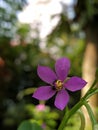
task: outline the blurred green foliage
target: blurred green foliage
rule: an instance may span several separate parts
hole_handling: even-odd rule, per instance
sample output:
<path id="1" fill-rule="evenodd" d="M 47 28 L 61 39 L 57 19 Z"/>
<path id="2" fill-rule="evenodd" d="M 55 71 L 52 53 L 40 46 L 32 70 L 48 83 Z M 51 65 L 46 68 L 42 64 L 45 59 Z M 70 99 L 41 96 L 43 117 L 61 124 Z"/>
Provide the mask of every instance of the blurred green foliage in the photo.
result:
<path id="1" fill-rule="evenodd" d="M 17 18 L 16 14 L 20 11 L 21 11 L 23 7 L 27 4 L 27 1 L 25 0 L 17 0 L 19 1 L 15 0 L 14 1 L 12 0 L 0 0 L 0 37 L 4 37 L 11 38 L 14 33 L 16 32 L 17 28 L 16 29 L 17 22 Z"/>
<path id="2" fill-rule="evenodd" d="M 38 125 L 38 123 L 32 120 L 27 120 L 29 121 L 25 121 L 21 123 L 18 129 L 19 130 L 41 130 L 43 129 L 39 126 L 41 125 Z"/>
<path id="3" fill-rule="evenodd" d="M 64 130 L 79 130 L 81 121 L 80 122 L 80 118 L 78 114 L 77 113 L 71 117 L 68 122 L 66 128 L 65 126 Z"/>
<path id="4" fill-rule="evenodd" d="M 55 111 L 50 109 L 50 107 L 43 104 L 39 104 L 35 106 L 36 105 L 30 104 L 26 104 L 22 102 L 21 103 L 15 104 L 10 105 L 5 114 L 3 115 L 6 117 L 3 121 L 3 124 L 9 127 L 10 126 L 21 124 L 22 121 L 24 120 L 33 119 L 31 120 L 36 120 L 37 123 L 40 124 L 41 127 L 43 127 L 48 130 L 55 129 L 55 128 L 57 125 L 57 121 L 59 118 L 59 114 Z"/>

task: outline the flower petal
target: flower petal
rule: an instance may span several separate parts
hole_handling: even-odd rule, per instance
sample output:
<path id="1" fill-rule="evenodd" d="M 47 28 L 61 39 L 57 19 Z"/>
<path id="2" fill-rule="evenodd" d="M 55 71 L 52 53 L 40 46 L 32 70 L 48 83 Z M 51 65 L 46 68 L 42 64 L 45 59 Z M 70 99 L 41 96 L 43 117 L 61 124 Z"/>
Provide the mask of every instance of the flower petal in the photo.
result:
<path id="1" fill-rule="evenodd" d="M 63 79 L 64 81 L 67 76 L 70 68 L 70 62 L 68 58 L 61 58 L 57 60 L 55 66 L 55 70 L 57 75 L 59 79 L 63 81 Z"/>
<path id="2" fill-rule="evenodd" d="M 38 66 L 37 72 L 40 78 L 44 81 L 48 83 L 52 84 L 57 78 L 56 74 L 53 72 L 51 68 L 44 66 Z"/>
<path id="3" fill-rule="evenodd" d="M 51 86 L 42 86 L 40 87 L 36 90 L 32 96 L 33 97 L 39 100 L 47 100 L 53 96 L 56 92 L 54 89 L 53 91 Z"/>
<path id="4" fill-rule="evenodd" d="M 81 78 L 75 76 L 71 78 L 65 83 L 64 87 L 65 85 L 65 88 L 69 90 L 74 92 L 75 91 L 82 89 L 87 83 L 86 81 Z"/>
<path id="5" fill-rule="evenodd" d="M 62 89 L 64 90 L 59 91 L 56 96 L 55 101 L 55 105 L 58 109 L 63 110 L 64 108 L 67 104 L 69 100 L 69 95 L 66 90 Z"/>

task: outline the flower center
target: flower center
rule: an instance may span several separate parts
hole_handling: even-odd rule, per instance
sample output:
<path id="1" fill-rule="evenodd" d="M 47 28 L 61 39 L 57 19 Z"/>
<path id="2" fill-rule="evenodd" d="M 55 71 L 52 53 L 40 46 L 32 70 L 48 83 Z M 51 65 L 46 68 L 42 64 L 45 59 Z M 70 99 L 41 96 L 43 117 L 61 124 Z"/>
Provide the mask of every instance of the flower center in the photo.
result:
<path id="1" fill-rule="evenodd" d="M 57 80 L 55 83 L 56 90 L 59 91 L 63 88 L 63 82 L 61 80 Z"/>

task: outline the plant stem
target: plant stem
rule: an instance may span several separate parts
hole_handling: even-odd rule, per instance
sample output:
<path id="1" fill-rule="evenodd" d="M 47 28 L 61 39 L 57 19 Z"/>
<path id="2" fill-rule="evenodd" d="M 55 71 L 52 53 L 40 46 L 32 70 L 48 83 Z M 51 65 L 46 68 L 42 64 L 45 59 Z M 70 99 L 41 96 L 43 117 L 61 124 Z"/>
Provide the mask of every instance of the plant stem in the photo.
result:
<path id="1" fill-rule="evenodd" d="M 65 114 L 59 127 L 58 130 L 63 130 L 63 129 L 65 126 L 70 117 L 74 114 L 75 114 L 76 111 L 84 104 L 83 101 L 84 100 L 80 100 L 70 111 Z"/>
<path id="2" fill-rule="evenodd" d="M 81 121 L 81 125 L 79 130 L 84 130 L 85 128 L 85 118 L 83 113 L 80 109 L 76 112 L 79 114 Z"/>
<path id="3" fill-rule="evenodd" d="M 92 110 L 90 106 L 87 102 L 86 100 L 84 103 L 84 104 L 87 110 L 92 123 L 92 126 L 93 128 L 96 123 L 97 125 L 97 122 L 94 115 Z"/>

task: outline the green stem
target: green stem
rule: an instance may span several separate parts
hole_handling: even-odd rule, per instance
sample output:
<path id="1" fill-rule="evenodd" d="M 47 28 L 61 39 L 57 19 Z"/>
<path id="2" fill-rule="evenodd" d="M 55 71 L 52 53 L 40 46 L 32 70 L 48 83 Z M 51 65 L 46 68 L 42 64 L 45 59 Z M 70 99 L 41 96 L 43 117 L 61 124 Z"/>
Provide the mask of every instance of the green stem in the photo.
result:
<path id="1" fill-rule="evenodd" d="M 85 128 L 85 118 L 83 113 L 80 109 L 76 112 L 79 114 L 81 121 L 81 125 L 79 130 L 84 130 Z"/>
<path id="2" fill-rule="evenodd" d="M 80 100 L 70 111 L 65 114 L 59 127 L 58 130 L 63 130 L 67 122 L 72 115 L 75 114 L 76 111 L 84 104 L 82 100 Z"/>
<path id="3" fill-rule="evenodd" d="M 87 102 L 86 100 L 84 103 L 84 104 L 88 112 L 92 125 L 93 128 L 96 123 L 97 125 L 97 122 L 94 115 L 92 110 L 90 106 Z"/>

